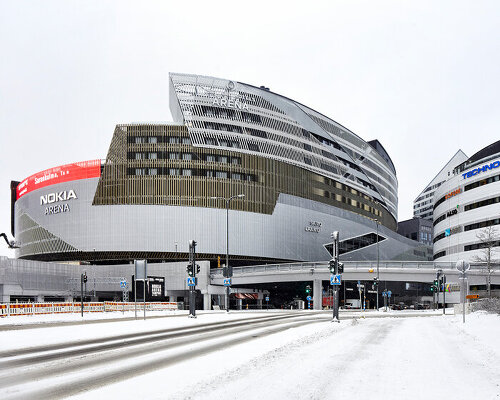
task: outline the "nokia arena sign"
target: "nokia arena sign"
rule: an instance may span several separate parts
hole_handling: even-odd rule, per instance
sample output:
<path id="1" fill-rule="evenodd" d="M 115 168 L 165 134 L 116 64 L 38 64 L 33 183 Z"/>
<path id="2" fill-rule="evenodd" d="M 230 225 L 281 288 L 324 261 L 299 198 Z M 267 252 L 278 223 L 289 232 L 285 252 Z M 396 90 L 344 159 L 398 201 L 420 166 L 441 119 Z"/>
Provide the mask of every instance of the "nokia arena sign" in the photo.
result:
<path id="1" fill-rule="evenodd" d="M 48 205 L 45 208 L 45 215 L 49 215 L 61 213 L 70 211 L 70 207 L 67 201 L 74 199 L 78 199 L 73 189 L 59 192 L 55 192 L 40 196 L 40 205 Z M 50 205 L 54 203 L 62 203 L 60 204 Z"/>
<path id="2" fill-rule="evenodd" d="M 482 172 L 486 172 L 487 170 L 491 170 L 500 167 L 500 159 L 496 161 L 489 164 L 490 165 L 486 164 L 484 166 L 477 168 L 474 169 L 468 172 L 462 174 L 463 178 L 466 179 L 478 174 Z"/>

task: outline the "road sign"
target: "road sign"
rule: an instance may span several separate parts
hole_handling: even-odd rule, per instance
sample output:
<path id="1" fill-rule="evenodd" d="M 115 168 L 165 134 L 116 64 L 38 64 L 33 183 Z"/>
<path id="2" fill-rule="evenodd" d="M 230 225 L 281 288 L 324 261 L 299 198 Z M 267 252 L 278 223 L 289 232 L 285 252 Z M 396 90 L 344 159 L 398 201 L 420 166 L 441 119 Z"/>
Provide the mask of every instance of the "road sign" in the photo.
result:
<path id="1" fill-rule="evenodd" d="M 265 299 L 266 302 L 270 301 L 269 300 L 269 296 L 266 296 Z"/>
<path id="2" fill-rule="evenodd" d="M 231 286 L 231 278 L 225 278 L 223 282 L 224 286 Z"/>
<path id="3" fill-rule="evenodd" d="M 388 297 L 390 298 L 392 295 L 392 291 L 388 291 L 387 294 Z"/>
<path id="4" fill-rule="evenodd" d="M 330 278 L 330 284 L 333 285 L 341 285 L 341 275 L 331 275 Z"/>
<path id="5" fill-rule="evenodd" d="M 463 260 L 459 260 L 456 264 L 456 268 L 461 272 L 464 274 L 470 269 L 470 264 L 467 262 Z"/>
<path id="6" fill-rule="evenodd" d="M 466 295 L 466 299 L 478 299 L 479 297 L 479 295 L 475 294 L 471 294 L 473 295 Z"/>
<path id="7" fill-rule="evenodd" d="M 196 286 L 196 279 L 193 277 L 188 277 L 187 280 L 187 285 L 190 287 Z"/>
<path id="8" fill-rule="evenodd" d="M 122 288 L 126 288 L 127 284 L 128 283 L 124 280 L 120 281 L 120 287 Z"/>
<path id="9" fill-rule="evenodd" d="M 312 297 L 311 296 L 307 296 L 306 300 L 307 298 L 307 301 L 311 301 L 312 299 Z"/>

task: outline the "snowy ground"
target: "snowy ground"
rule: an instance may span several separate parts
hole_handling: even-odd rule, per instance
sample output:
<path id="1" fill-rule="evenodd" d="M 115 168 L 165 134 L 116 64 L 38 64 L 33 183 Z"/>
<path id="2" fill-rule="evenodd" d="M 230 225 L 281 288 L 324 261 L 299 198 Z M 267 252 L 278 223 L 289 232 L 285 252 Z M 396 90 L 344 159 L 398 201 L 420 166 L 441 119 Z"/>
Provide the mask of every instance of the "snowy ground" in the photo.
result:
<path id="1" fill-rule="evenodd" d="M 461 316 L 442 316 L 438 313 L 420 312 L 367 313 L 367 318 L 344 319 L 341 323 L 332 323 L 330 313 L 305 313 L 281 325 L 261 325 L 246 331 L 232 331 L 220 336 L 214 333 L 204 339 L 201 333 L 193 336 L 185 343 L 177 339 L 175 347 L 158 347 L 162 342 L 155 342 L 158 351 L 148 352 L 147 347 L 135 346 L 123 350 L 117 349 L 95 354 L 83 355 L 63 361 L 70 367 L 72 362 L 90 361 L 90 365 L 71 372 L 41 377 L 17 384 L 14 369 L 8 368 L 10 362 L 22 359 L 22 354 L 9 358 L 6 351 L 38 345 L 96 338 L 113 335 L 188 326 L 192 328 L 209 323 L 227 322 L 272 315 L 279 316 L 280 312 L 254 313 L 203 313 L 195 320 L 182 316 L 178 317 L 67 326 L 0 331 L 0 398 L 44 398 L 36 393 L 40 387 L 86 381 L 92 389 L 71 394 L 70 399 L 137 399 L 230 399 L 252 396 L 267 399 L 423 399 L 434 398 L 471 399 L 500 399 L 500 316 L 477 313 L 468 316 L 464 325 Z M 130 352 L 138 349 L 139 355 L 125 359 L 98 361 L 103 354 L 117 357 L 124 351 Z M 23 366 L 22 373 L 37 375 L 40 364 Z M 96 383 L 103 375 L 112 376 L 112 381 L 100 386 Z M 47 371 L 61 364 L 61 360 L 42 364 Z M 16 324 L 24 323 L 30 317 L 16 317 Z M 60 316 L 55 320 L 74 319 L 74 316 Z M 359 317 L 359 313 L 345 313 L 345 317 Z M 3 319 L 0 326 L 8 324 Z"/>

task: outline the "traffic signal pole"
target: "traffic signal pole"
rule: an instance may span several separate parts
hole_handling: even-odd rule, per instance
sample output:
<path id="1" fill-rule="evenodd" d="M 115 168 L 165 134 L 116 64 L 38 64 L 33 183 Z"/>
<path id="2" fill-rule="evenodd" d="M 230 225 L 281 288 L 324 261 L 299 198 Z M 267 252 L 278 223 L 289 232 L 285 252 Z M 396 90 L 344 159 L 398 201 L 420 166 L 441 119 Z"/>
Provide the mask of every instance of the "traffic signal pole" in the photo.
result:
<path id="1" fill-rule="evenodd" d="M 338 276 L 339 270 L 339 232 L 335 230 L 332 234 L 333 243 L 332 241 L 333 250 L 332 252 L 334 264 L 334 274 Z M 334 321 L 339 322 L 339 294 L 338 285 L 334 285 L 334 296 L 333 313 L 332 317 Z"/>
<path id="2" fill-rule="evenodd" d="M 193 240 L 189 240 L 189 259 L 188 274 L 192 275 L 194 279 L 196 285 L 196 271 L 197 273 L 196 261 L 195 250 L 197 242 Z M 189 286 L 189 317 L 194 318 L 196 317 L 195 292 L 196 286 Z"/>

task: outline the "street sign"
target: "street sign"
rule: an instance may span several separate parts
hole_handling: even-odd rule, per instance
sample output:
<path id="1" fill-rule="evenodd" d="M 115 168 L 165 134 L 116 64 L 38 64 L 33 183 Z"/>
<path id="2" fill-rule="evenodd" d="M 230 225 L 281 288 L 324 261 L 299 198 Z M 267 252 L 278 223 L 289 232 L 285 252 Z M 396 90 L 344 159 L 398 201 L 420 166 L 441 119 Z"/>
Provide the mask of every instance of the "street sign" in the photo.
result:
<path id="1" fill-rule="evenodd" d="M 187 285 L 190 287 L 196 286 L 196 279 L 193 277 L 188 277 L 187 280 Z"/>
<path id="2" fill-rule="evenodd" d="M 456 268 L 461 272 L 464 274 L 470 269 L 470 264 L 467 262 L 463 260 L 459 260 L 456 264 Z"/>
<path id="3" fill-rule="evenodd" d="M 389 298 L 392 296 L 392 292 L 390 291 L 388 291 L 387 294 Z"/>
<path id="4" fill-rule="evenodd" d="M 307 296 L 307 299 L 306 297 L 307 301 L 311 301 L 312 300 L 312 296 Z"/>
<path id="5" fill-rule="evenodd" d="M 224 286 L 231 286 L 231 278 L 225 278 L 223 282 Z"/>
<path id="6" fill-rule="evenodd" d="M 124 280 L 120 281 L 120 287 L 122 288 L 126 288 L 127 284 L 128 283 Z"/>
<path id="7" fill-rule="evenodd" d="M 479 295 L 475 294 L 471 294 L 473 295 L 466 295 L 466 299 L 478 299 L 479 297 Z"/>
<path id="8" fill-rule="evenodd" d="M 341 285 L 341 275 L 331 275 L 330 278 L 330 284 L 333 285 Z"/>
<path id="9" fill-rule="evenodd" d="M 266 302 L 270 301 L 269 300 L 269 296 L 266 296 L 265 299 Z"/>

